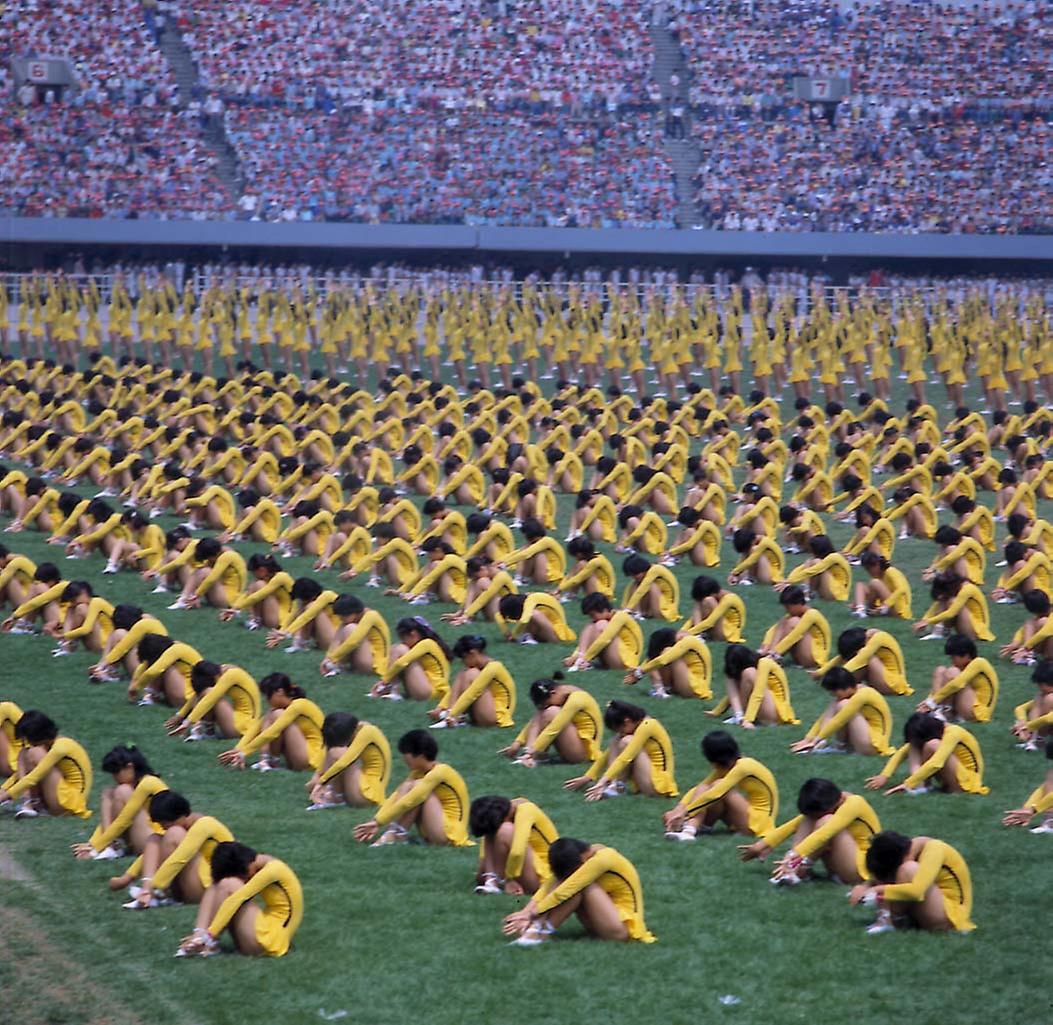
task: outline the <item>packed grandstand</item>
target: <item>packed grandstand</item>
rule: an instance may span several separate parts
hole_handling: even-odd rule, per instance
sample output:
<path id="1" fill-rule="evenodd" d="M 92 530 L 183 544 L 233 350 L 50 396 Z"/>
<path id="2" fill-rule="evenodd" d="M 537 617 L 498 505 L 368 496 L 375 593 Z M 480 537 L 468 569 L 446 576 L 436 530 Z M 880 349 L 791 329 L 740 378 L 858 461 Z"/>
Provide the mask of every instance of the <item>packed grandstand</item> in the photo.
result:
<path id="1" fill-rule="evenodd" d="M 0 16 L 0 50 L 6 108 L 0 121 L 0 210 L 20 216 L 139 217 L 606 227 L 702 226 L 726 230 L 1047 233 L 1053 231 L 1053 5 L 1035 2 L 963 5 L 895 0 L 684 0 L 651 3 L 609 0 L 382 0 L 369 4 L 307 0 L 155 0 L 127 5 L 60 0 L 8 5 Z M 16 81 L 7 70 L 13 59 L 68 59 L 76 86 L 54 90 Z M 824 103 L 798 99 L 800 80 L 848 81 L 843 100 Z M 223 169 L 220 150 L 231 152 L 233 169 Z"/>

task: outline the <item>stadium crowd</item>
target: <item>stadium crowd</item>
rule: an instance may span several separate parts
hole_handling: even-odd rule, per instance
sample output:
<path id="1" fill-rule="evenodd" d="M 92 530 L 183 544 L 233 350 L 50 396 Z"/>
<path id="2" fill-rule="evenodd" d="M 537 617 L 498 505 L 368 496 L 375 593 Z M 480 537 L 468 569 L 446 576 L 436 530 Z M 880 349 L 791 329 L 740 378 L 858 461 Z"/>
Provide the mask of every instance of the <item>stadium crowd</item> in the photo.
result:
<path id="1" fill-rule="evenodd" d="M 0 117 L 0 133 L 15 155 L 0 175 L 0 209 L 28 215 L 141 216 L 508 225 L 672 227 L 679 198 L 659 124 L 678 139 L 686 131 L 702 153 L 692 198 L 699 225 L 728 230 L 1043 233 L 1053 230 L 1053 177 L 1048 156 L 1053 108 L 1053 10 L 1035 2 L 972 7 L 883 0 L 847 5 L 827 0 L 679 0 L 655 6 L 604 0 L 483 0 L 320 4 L 309 0 L 186 3 L 164 0 L 121 8 L 64 1 L 47 7 L 24 5 L 0 13 L 0 51 L 16 55 L 68 53 L 80 86 L 71 96 L 15 92 Z M 853 89 L 847 101 L 821 111 L 793 98 L 792 78 L 796 75 L 848 75 Z M 159 44 L 163 32 L 178 32 L 196 63 L 201 80 L 185 109 Z M 227 196 L 201 129 L 223 123 L 240 164 L 243 192 Z M 654 77 L 651 25 L 667 26 L 682 48 L 688 73 L 661 84 Z"/>
<path id="2" fill-rule="evenodd" d="M 453 107 L 526 103 L 534 110 L 557 107 L 573 109 L 646 102 L 652 53 L 643 4 L 628 4 L 610 0 L 464 0 L 460 2 L 391 0 L 365 6 L 352 0 L 321 4 L 308 0 L 283 0 L 279 2 L 206 0 L 178 7 L 177 26 L 197 58 L 205 86 L 221 92 L 226 100 L 255 106 L 326 107 L 412 106 L 434 100 Z"/>
<path id="3" fill-rule="evenodd" d="M 5 158 L 0 169 L 0 210 L 25 216 L 134 217 L 213 219 L 232 215 L 233 207 L 215 171 L 216 159 L 201 136 L 196 119 L 178 107 L 178 90 L 172 72 L 138 10 L 130 5 L 86 4 L 62 0 L 56 3 L 13 5 L 0 15 L 0 53 L 29 57 L 60 54 L 68 55 L 79 87 L 62 98 L 53 91 L 31 89 L 17 94 L 7 88 L 0 112 L 0 140 Z"/>
<path id="4" fill-rule="evenodd" d="M 1037 3 L 969 7 L 887 0 L 848 6 L 826 0 L 734 2 L 730 0 L 676 0 L 667 6 L 668 27 L 680 41 L 692 77 L 685 88 L 692 111 L 693 138 L 702 152 L 695 199 L 702 224 L 730 230 L 789 230 L 1026 233 L 1049 233 L 1053 219 L 1053 174 L 1048 159 L 1053 108 L 1053 10 Z M 794 76 L 848 76 L 853 94 L 832 113 L 793 98 Z"/>
<path id="5" fill-rule="evenodd" d="M 260 201 L 253 215 L 267 220 L 315 219 L 423 223 L 673 227 L 673 181 L 650 123 L 602 114 L 586 119 L 545 112 L 414 109 L 334 113 L 299 113 L 291 120 L 287 111 L 233 106 L 226 114 L 228 135 L 241 156 L 248 188 Z"/>

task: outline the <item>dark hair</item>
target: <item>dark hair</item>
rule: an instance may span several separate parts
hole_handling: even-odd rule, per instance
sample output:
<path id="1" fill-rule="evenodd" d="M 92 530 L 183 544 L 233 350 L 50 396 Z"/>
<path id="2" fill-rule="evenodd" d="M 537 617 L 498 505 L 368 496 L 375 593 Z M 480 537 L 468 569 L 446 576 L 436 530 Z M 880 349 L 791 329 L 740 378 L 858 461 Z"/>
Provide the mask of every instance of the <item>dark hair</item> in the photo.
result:
<path id="1" fill-rule="evenodd" d="M 622 572 L 627 576 L 631 577 L 641 574 L 646 574 L 651 567 L 651 563 L 641 555 L 634 554 L 627 557 L 622 564 Z"/>
<path id="2" fill-rule="evenodd" d="M 158 634 L 148 634 L 141 639 L 137 647 L 137 655 L 140 661 L 149 664 L 156 660 L 165 651 L 175 643 L 169 636 Z"/>
<path id="3" fill-rule="evenodd" d="M 574 538 L 567 543 L 566 550 L 568 554 L 578 559 L 584 560 L 591 559 L 596 553 L 596 549 L 592 541 L 583 534 Z"/>
<path id="4" fill-rule="evenodd" d="M 190 678 L 192 689 L 199 694 L 214 686 L 222 672 L 221 665 L 207 660 L 202 660 L 191 667 Z"/>
<path id="5" fill-rule="evenodd" d="M 557 687 L 563 683 L 564 679 L 562 672 L 555 672 L 551 678 L 540 678 L 533 681 L 529 689 L 529 695 L 532 703 L 539 708 L 545 705 Z"/>
<path id="6" fill-rule="evenodd" d="M 148 807 L 149 817 L 155 822 L 161 825 L 172 823 L 191 813 L 191 806 L 189 802 L 183 795 L 171 790 L 165 790 L 152 795 Z"/>
<path id="7" fill-rule="evenodd" d="M 549 864 L 554 876 L 561 880 L 568 878 L 580 867 L 585 855 L 589 849 L 589 844 L 577 839 L 562 837 L 549 845 L 548 852 Z"/>
<path id="8" fill-rule="evenodd" d="M 934 601 L 946 600 L 957 594 L 964 582 L 962 578 L 952 571 L 946 571 L 933 578 L 930 593 Z"/>
<path id="9" fill-rule="evenodd" d="M 288 675 L 280 672 L 273 672 L 264 677 L 259 684 L 259 690 L 264 697 L 269 698 L 279 691 L 283 692 L 293 700 L 306 697 L 305 691 L 297 685 L 293 684 Z"/>
<path id="10" fill-rule="evenodd" d="M 820 534 L 809 537 L 808 546 L 814 556 L 821 559 L 833 554 L 835 549 L 828 536 L 824 534 Z"/>
<path id="11" fill-rule="evenodd" d="M 603 714 L 605 724 L 608 729 L 615 730 L 627 720 L 637 723 L 641 722 L 648 715 L 642 707 L 629 703 L 617 700 L 611 700 L 607 705 Z"/>
<path id="12" fill-rule="evenodd" d="M 852 673 L 842 667 L 835 667 L 824 674 L 820 684 L 824 689 L 832 693 L 845 690 L 853 689 L 857 686 L 857 681 Z"/>
<path id="13" fill-rule="evenodd" d="M 280 565 L 272 555 L 260 553 L 253 553 L 247 561 L 246 565 L 249 572 L 254 572 L 261 569 L 265 569 L 273 574 L 279 573 L 281 569 Z"/>
<path id="14" fill-rule="evenodd" d="M 1032 674 L 1032 682 L 1038 685 L 1053 685 L 1053 661 L 1045 660 L 1036 665 Z"/>
<path id="15" fill-rule="evenodd" d="M 847 661 L 854 657 L 865 645 L 867 641 L 867 632 L 865 628 L 859 627 L 851 627 L 841 632 L 838 638 L 837 645 L 838 654 L 843 660 Z"/>
<path id="16" fill-rule="evenodd" d="M 1034 615 L 1039 616 L 1048 615 L 1051 609 L 1051 602 L 1049 596 L 1043 591 L 1037 589 L 1033 589 L 1024 593 L 1023 598 L 1023 603 L 1026 609 Z"/>
<path id="17" fill-rule="evenodd" d="M 962 539 L 962 533 L 952 526 L 948 525 L 943 525 L 936 530 L 933 536 L 934 542 L 942 546 L 953 546 L 959 544 Z"/>
<path id="18" fill-rule="evenodd" d="M 487 642 L 485 638 L 479 635 L 470 634 L 472 635 L 463 635 L 457 639 L 452 648 L 452 653 L 454 657 L 461 658 L 473 651 L 484 652 L 487 646 Z"/>
<path id="19" fill-rule="evenodd" d="M 860 564 L 865 568 L 877 567 L 883 572 L 891 567 L 891 563 L 886 558 L 875 552 L 868 550 L 861 555 L 860 560 Z"/>
<path id="20" fill-rule="evenodd" d="M 978 651 L 975 641 L 968 637 L 957 634 L 952 634 L 945 640 L 944 653 L 950 657 L 964 657 L 973 658 L 977 657 Z"/>
<path id="21" fill-rule="evenodd" d="M 335 614 L 342 617 L 359 614 L 365 611 L 365 605 L 358 596 L 349 594 L 341 594 L 333 602 L 332 609 Z"/>
<path id="22" fill-rule="evenodd" d="M 351 713 L 345 712 L 335 712 L 325 715 L 322 726 L 322 736 L 324 744 L 327 748 L 348 746 L 359 724 L 359 719 Z"/>
<path id="23" fill-rule="evenodd" d="M 912 842 L 910 838 L 894 831 L 886 830 L 874 835 L 865 857 L 865 863 L 870 877 L 880 883 L 889 883 L 895 880 L 898 870 L 907 856 Z"/>
<path id="24" fill-rule="evenodd" d="M 415 757 L 422 757 L 433 762 L 437 757 L 439 749 L 438 744 L 433 735 L 424 729 L 413 729 L 402 735 L 397 742 L 397 749 L 400 754 L 409 755 Z"/>
<path id="25" fill-rule="evenodd" d="M 123 630 L 127 630 L 142 619 L 144 614 L 142 609 L 136 606 L 128 604 L 118 604 L 114 609 L 112 616 L 112 624 L 115 629 Z"/>
<path id="26" fill-rule="evenodd" d="M 211 871 L 213 883 L 217 883 L 226 878 L 234 877 L 243 879 L 247 877 L 249 867 L 257 856 L 257 852 L 250 847 L 240 842 L 231 841 L 217 843 L 213 851 L 211 861 Z"/>
<path id="27" fill-rule="evenodd" d="M 905 742 L 914 745 L 922 745 L 930 740 L 942 738 L 945 730 L 945 723 L 931 714 L 920 712 L 915 712 L 904 722 L 903 733 Z"/>
<path id="28" fill-rule="evenodd" d="M 310 577 L 298 577 L 294 582 L 290 592 L 292 599 L 306 603 L 312 602 L 322 594 L 323 589 L 319 583 L 314 579 Z"/>
<path id="29" fill-rule="evenodd" d="M 137 784 L 144 776 L 155 774 L 142 752 L 134 745 L 126 746 L 118 745 L 104 755 L 101 762 L 102 772 L 113 775 L 126 766 L 131 765 L 135 774 L 135 780 Z"/>
<path id="30" fill-rule="evenodd" d="M 396 624 L 395 629 L 396 635 L 401 637 L 412 631 L 418 632 L 425 639 L 429 639 L 435 642 L 448 660 L 454 656 L 447 644 L 424 617 L 418 616 L 401 618 Z"/>
<path id="31" fill-rule="evenodd" d="M 42 711 L 30 709 L 24 712 L 15 726 L 14 731 L 16 738 L 23 740 L 29 746 L 36 746 L 49 741 L 53 741 L 58 735 L 58 728 L 56 723 Z"/>
<path id="32" fill-rule="evenodd" d="M 704 575 L 699 575 L 694 579 L 691 589 L 691 596 L 693 600 L 700 601 L 707 597 L 714 596 L 720 592 L 721 586 L 718 580 L 712 576 Z"/>
<path id="33" fill-rule="evenodd" d="M 43 562 L 38 565 L 33 578 L 37 582 L 51 584 L 56 584 L 62 579 L 59 571 L 55 564 L 50 562 Z"/>
<path id="34" fill-rule="evenodd" d="M 1030 517 L 1023 513 L 1019 512 L 1013 512 L 1007 519 L 1007 529 L 1010 535 L 1019 538 L 1025 529 L 1030 521 Z"/>
<path id="35" fill-rule="evenodd" d="M 511 802 L 507 797 L 492 795 L 485 795 L 472 801 L 469 813 L 469 830 L 472 835 L 479 837 L 489 837 L 494 835 L 511 812 L 512 806 Z"/>
<path id="36" fill-rule="evenodd" d="M 653 632 L 648 640 L 647 651 L 648 660 L 656 658 L 665 650 L 677 643 L 677 630 L 673 628 L 659 628 Z"/>
<path id="37" fill-rule="evenodd" d="M 802 605 L 807 604 L 807 598 L 803 587 L 796 585 L 790 585 L 779 594 L 779 603 L 785 607 L 792 605 Z"/>
<path id="38" fill-rule="evenodd" d="M 821 815 L 832 811 L 841 798 L 842 790 L 829 779 L 812 777 L 806 780 L 800 787 L 797 799 L 797 808 L 800 813 L 807 816 Z"/>
<path id="39" fill-rule="evenodd" d="M 1016 563 L 1027 559 L 1030 548 L 1017 540 L 1010 540 L 1004 547 L 1004 557 L 1007 563 L 1011 566 Z"/>
<path id="40" fill-rule="evenodd" d="M 82 595 L 86 594 L 90 597 L 94 596 L 93 588 L 89 582 L 81 580 L 82 581 L 72 581 L 66 585 L 61 596 L 61 601 L 65 603 L 71 603 Z"/>
<path id="41" fill-rule="evenodd" d="M 743 643 L 732 643 L 725 648 L 724 671 L 726 676 L 734 680 L 739 680 L 745 670 L 756 667 L 760 660 L 759 654 Z"/>
<path id="42" fill-rule="evenodd" d="M 858 530 L 866 526 L 875 524 L 880 517 L 880 513 L 867 503 L 857 508 L 855 514 L 855 524 Z"/>
<path id="43" fill-rule="evenodd" d="M 740 748 L 734 737 L 725 730 L 717 730 L 707 733 L 701 740 L 701 751 L 706 760 L 712 764 L 724 767 L 728 767 L 735 763 L 740 756 Z"/>
<path id="44" fill-rule="evenodd" d="M 613 607 L 610 599 L 605 595 L 600 592 L 591 592 L 585 595 L 581 602 L 581 612 L 587 616 L 592 614 L 610 611 Z"/>
<path id="45" fill-rule="evenodd" d="M 747 553 L 753 546 L 756 536 L 754 533 L 747 528 L 741 528 L 736 529 L 732 537 L 732 546 L 736 553 L 741 554 Z"/>

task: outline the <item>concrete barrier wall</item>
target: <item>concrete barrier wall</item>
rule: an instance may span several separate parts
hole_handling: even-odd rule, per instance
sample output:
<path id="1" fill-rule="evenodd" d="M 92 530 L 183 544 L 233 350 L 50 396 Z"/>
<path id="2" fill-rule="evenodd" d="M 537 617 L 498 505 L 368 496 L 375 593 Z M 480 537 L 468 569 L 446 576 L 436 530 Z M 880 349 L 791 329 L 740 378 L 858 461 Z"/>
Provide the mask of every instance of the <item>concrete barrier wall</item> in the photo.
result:
<path id="1" fill-rule="evenodd" d="M 1006 236 L 858 233 L 780 233 L 639 229 L 511 228 L 391 224 L 293 223 L 7 218 L 0 220 L 0 244 L 9 247 L 24 245 L 40 246 L 233 247 L 251 249 L 280 249 L 432 251 L 460 256 L 513 253 L 567 257 L 597 255 L 639 256 L 765 258 L 785 259 L 848 258 L 859 259 L 1013 261 L 1053 261 L 1053 236 Z"/>

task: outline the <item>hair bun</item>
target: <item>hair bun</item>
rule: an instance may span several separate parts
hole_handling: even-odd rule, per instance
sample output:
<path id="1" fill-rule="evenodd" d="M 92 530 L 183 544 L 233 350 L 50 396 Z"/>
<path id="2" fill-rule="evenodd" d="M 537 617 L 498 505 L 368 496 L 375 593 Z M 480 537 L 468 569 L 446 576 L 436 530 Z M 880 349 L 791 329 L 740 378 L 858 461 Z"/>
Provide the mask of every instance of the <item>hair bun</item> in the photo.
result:
<path id="1" fill-rule="evenodd" d="M 551 678 L 555 681 L 559 682 L 565 679 L 565 674 L 561 671 L 556 671 Z"/>

